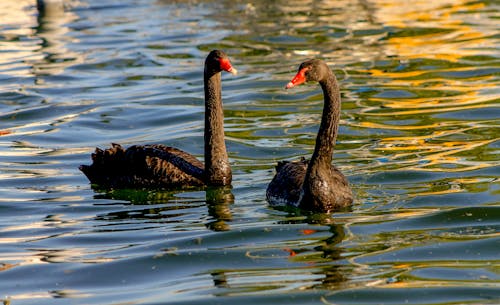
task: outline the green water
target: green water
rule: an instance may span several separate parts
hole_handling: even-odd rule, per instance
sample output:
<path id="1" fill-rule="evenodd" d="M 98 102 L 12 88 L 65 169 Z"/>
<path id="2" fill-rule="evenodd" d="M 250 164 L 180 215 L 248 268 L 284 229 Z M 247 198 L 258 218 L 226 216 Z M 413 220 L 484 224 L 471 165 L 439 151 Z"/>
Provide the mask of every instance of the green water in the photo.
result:
<path id="1" fill-rule="evenodd" d="M 385 0 L 353 1 L 177 1 L 155 0 L 117 1 L 69 0 L 63 10 L 53 6 L 40 17 L 32 0 L 5 0 L 0 5 L 0 300 L 11 305 L 46 304 L 477 304 L 499 304 L 500 144 L 500 63 L 498 19 L 500 8 L 495 1 L 407 1 Z M 232 188 L 157 192 L 93 190 L 77 166 L 90 163 L 90 152 L 115 142 L 123 145 L 157 143 L 178 147 L 203 158 L 203 95 L 202 66 L 206 54 L 215 47 L 227 51 L 239 76 L 222 75 L 226 141 L 234 176 Z M 313 83 L 285 91 L 284 86 L 295 74 L 301 61 L 315 57 L 325 59 L 337 76 L 342 94 L 342 119 L 333 161 L 350 180 L 356 198 L 352 210 L 331 215 L 272 209 L 265 201 L 265 190 L 278 160 L 293 160 L 311 155 L 322 109 L 321 89 Z"/>

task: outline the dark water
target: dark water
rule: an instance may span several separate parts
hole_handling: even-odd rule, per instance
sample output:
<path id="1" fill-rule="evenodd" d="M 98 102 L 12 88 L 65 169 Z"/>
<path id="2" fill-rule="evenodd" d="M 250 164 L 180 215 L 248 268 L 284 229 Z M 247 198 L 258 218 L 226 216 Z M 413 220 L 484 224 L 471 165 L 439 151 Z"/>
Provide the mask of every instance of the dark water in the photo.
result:
<path id="1" fill-rule="evenodd" d="M 52 9 L 39 17 L 33 0 L 3 0 L 0 7 L 0 298 L 7 304 L 498 304 L 500 299 L 499 250 L 500 199 L 499 6 L 495 1 L 401 1 L 394 0 L 338 1 L 107 1 L 83 0 L 66 3 L 65 10 Z M 174 192 L 94 191 L 76 167 L 89 163 L 94 146 L 107 147 L 111 141 L 123 144 L 160 143 L 175 146 L 202 157 L 203 118 L 202 63 L 209 50 L 216 48 L 226 50 L 240 74 L 223 76 L 226 136 L 234 175 L 233 188 Z M 265 189 L 277 161 L 311 155 L 323 100 L 318 86 L 308 85 L 287 91 L 283 89 L 303 60 L 313 57 L 324 58 L 336 73 L 342 87 L 342 123 L 334 160 L 351 181 L 356 198 L 352 211 L 327 215 L 274 210 L 265 203 Z"/>

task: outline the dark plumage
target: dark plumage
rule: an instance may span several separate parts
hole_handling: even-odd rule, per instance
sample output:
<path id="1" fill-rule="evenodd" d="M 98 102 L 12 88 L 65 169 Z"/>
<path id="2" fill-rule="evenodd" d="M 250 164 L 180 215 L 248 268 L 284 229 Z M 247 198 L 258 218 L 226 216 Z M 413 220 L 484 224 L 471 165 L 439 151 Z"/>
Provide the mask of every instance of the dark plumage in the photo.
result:
<path id="1" fill-rule="evenodd" d="M 236 75 L 237 71 L 232 66 L 226 54 L 218 50 L 214 50 L 206 57 L 204 73 L 205 97 L 205 165 L 194 156 L 179 149 L 158 144 L 150 145 L 135 145 L 125 149 L 117 144 L 112 144 L 112 147 L 104 150 L 97 148 L 92 157 L 93 164 L 89 165 L 82 165 L 78 168 L 86 175 L 90 182 L 104 188 L 177 188 L 181 187 L 210 185 L 214 186 L 225 185 L 231 185 L 232 175 L 224 141 L 223 114 L 221 95 L 221 71 L 227 71 Z"/>
<path id="2" fill-rule="evenodd" d="M 103 150 L 96 148 L 95 153 L 91 154 L 93 163 L 89 166 L 85 165 L 81 165 L 79 169 L 88 177 L 91 182 L 105 188 L 162 188 L 166 186 L 172 187 L 193 186 L 200 186 L 204 185 L 204 164 L 191 155 L 181 150 L 175 148 L 162 145 L 135 145 L 125 149 L 121 145 L 113 143 L 111 148 Z"/>
<path id="3" fill-rule="evenodd" d="M 314 59 L 302 63 L 297 74 L 287 85 L 287 89 L 308 81 L 320 82 L 324 96 L 324 107 L 320 126 L 316 140 L 315 150 L 310 160 L 303 160 L 293 162 L 285 161 L 279 162 L 276 168 L 277 173 L 268 186 L 266 193 L 267 200 L 271 205 L 280 206 L 289 205 L 317 212 L 331 212 L 349 206 L 353 200 L 353 195 L 346 178 L 337 168 L 332 165 L 332 156 L 337 134 L 340 115 L 340 94 L 337 82 L 333 73 L 323 61 Z"/>

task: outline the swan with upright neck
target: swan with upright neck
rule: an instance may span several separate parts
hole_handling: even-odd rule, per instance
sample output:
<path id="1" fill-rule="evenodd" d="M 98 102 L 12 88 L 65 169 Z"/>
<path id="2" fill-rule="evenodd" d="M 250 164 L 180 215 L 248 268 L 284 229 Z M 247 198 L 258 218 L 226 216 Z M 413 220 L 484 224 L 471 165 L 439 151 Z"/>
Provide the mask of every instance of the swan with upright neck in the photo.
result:
<path id="1" fill-rule="evenodd" d="M 225 143 L 223 122 L 224 118 L 221 94 L 221 72 L 226 71 L 236 75 L 237 71 L 232 65 L 228 57 L 223 51 L 215 50 L 209 53 L 205 61 L 204 72 L 205 115 L 204 151 L 205 165 L 194 156 L 179 149 L 158 144 L 148 145 L 135 145 L 125 149 L 121 145 L 113 144 L 111 148 L 103 150 L 97 148 L 92 155 L 93 164 L 89 165 L 82 165 L 78 168 L 87 176 L 91 183 L 103 188 L 175 188 L 191 186 L 221 186 L 230 185 L 232 181 L 232 174 Z"/>
<path id="2" fill-rule="evenodd" d="M 279 162 L 276 168 L 277 173 L 268 186 L 266 193 L 266 197 L 269 203 L 274 206 L 281 206 L 288 205 L 316 212 L 332 212 L 350 206 L 353 200 L 353 196 L 347 179 L 332 163 L 333 150 L 337 136 L 340 116 L 340 107 L 341 101 L 339 87 L 335 76 L 323 60 L 314 59 L 302 63 L 295 77 L 286 85 L 286 89 L 299 85 L 308 81 L 318 82 L 322 88 L 324 99 L 324 106 L 320 125 L 313 154 L 310 160 L 303 159 L 295 162 L 283 161 Z"/>

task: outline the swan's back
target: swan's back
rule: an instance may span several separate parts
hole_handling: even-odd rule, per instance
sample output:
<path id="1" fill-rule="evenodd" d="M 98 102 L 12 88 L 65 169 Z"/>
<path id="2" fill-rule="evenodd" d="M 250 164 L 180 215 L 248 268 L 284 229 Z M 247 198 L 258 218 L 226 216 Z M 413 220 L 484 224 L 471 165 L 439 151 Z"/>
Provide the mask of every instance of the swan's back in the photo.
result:
<path id="1" fill-rule="evenodd" d="M 269 203 L 274 206 L 284 206 L 289 205 L 298 207 L 301 192 L 307 168 L 308 161 L 302 158 L 301 160 L 292 162 L 288 161 L 280 161 L 276 167 L 276 174 L 268 186 L 266 192 L 266 198 Z"/>
<path id="2" fill-rule="evenodd" d="M 328 211 L 338 209 L 350 205 L 353 200 L 353 195 L 347 179 L 338 168 L 332 165 L 329 168 L 328 187 L 325 188 L 321 181 L 318 186 L 315 182 L 308 186 L 312 192 L 304 193 L 304 182 L 309 162 L 309 160 L 302 159 L 299 161 L 280 161 L 276 167 L 276 174 L 266 190 L 266 200 L 273 206 L 286 206 L 286 205 L 303 208 L 316 211 Z M 321 205 L 315 205 L 319 198 Z M 314 199 L 308 197 L 315 197 Z"/>
<path id="3" fill-rule="evenodd" d="M 87 176 L 91 183 L 96 184 L 104 188 L 165 188 L 189 186 L 200 186 L 204 185 L 203 179 L 204 175 L 204 166 L 202 162 L 190 154 L 178 149 L 162 145 L 135 145 L 125 149 L 121 145 L 113 144 L 112 147 L 104 150 L 98 148 L 92 155 L 93 162 L 90 166 L 82 165 L 78 168 Z"/>

